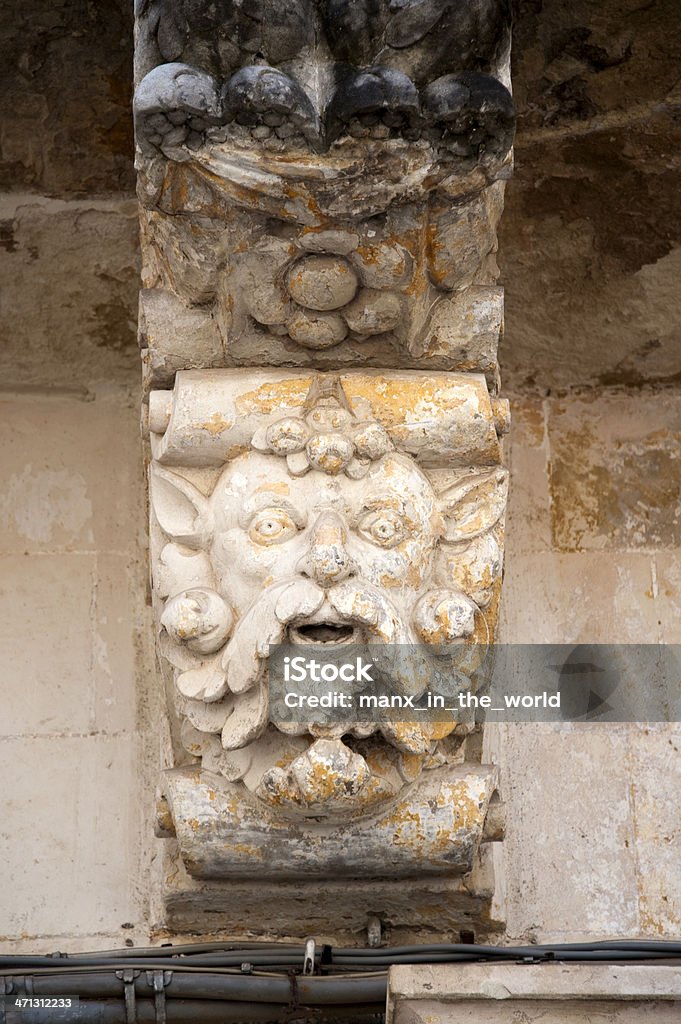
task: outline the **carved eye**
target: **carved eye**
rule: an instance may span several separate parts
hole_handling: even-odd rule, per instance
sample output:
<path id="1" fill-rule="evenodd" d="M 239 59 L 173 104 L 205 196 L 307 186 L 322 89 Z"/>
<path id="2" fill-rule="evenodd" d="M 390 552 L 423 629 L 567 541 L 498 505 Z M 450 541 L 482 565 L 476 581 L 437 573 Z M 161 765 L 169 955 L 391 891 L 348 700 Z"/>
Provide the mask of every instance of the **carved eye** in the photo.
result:
<path id="1" fill-rule="evenodd" d="M 287 512 L 282 509 L 274 508 L 261 511 L 254 517 L 249 528 L 249 537 L 258 544 L 267 545 L 282 543 L 296 534 L 298 528 Z"/>
<path id="2" fill-rule="evenodd" d="M 406 535 L 405 525 L 401 517 L 394 510 L 387 509 L 368 513 L 360 522 L 358 526 L 359 533 L 373 543 L 386 548 L 393 547 L 402 541 Z"/>

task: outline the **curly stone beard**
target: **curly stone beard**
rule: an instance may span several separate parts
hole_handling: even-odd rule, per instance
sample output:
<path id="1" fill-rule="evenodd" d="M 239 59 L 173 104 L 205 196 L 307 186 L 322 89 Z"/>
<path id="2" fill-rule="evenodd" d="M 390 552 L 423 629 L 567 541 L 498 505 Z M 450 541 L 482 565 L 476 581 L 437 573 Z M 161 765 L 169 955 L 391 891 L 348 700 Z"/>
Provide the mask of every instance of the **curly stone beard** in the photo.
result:
<path id="1" fill-rule="evenodd" d="M 288 811 L 327 817 L 347 811 L 362 812 L 392 796 L 417 776 L 434 751 L 436 742 L 454 729 L 455 723 L 420 722 L 338 723 L 329 725 L 312 722 L 291 724 L 271 720 L 268 689 L 265 679 L 270 646 L 287 642 L 315 646 L 322 654 L 324 647 L 363 643 L 372 645 L 373 664 L 388 677 L 396 694 L 419 696 L 429 685 L 424 658 L 394 655 L 393 644 L 417 653 L 419 641 L 412 627 L 381 590 L 352 577 L 326 590 L 305 576 L 278 581 L 264 590 L 240 619 L 233 634 L 209 672 L 199 668 L 180 675 L 177 688 L 186 699 L 181 710 L 199 732 L 221 733 L 221 747 L 228 753 L 267 747 L 267 727 L 292 737 L 312 736 L 310 745 L 284 764 L 269 764 L 255 789 L 257 797 Z M 385 662 L 381 657 L 381 646 L 386 650 Z"/>

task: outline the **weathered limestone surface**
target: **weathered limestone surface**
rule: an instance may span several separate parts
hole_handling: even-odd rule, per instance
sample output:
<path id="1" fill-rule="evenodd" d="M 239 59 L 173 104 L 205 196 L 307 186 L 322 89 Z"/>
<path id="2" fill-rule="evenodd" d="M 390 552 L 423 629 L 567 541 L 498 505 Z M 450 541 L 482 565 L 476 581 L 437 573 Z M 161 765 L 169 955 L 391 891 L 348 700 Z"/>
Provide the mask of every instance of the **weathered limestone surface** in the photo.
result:
<path id="1" fill-rule="evenodd" d="M 3 116 L 0 131 L 0 191 L 34 191 L 50 196 L 85 195 L 118 191 L 132 192 L 135 183 L 132 165 L 132 126 L 130 120 L 133 10 L 128 0 L 110 0 L 102 4 L 73 3 L 68 0 L 41 0 L 29 3 L 6 1 L 4 5 L 0 36 L 3 58 L 0 70 L 0 93 L 3 97 Z"/>
<path id="2" fill-rule="evenodd" d="M 501 572 L 502 518 L 507 485 L 497 433 L 498 400 L 490 398 L 483 376 L 443 374 L 424 380 L 417 371 L 375 371 L 305 377 L 285 371 L 179 371 L 174 392 L 151 392 L 149 414 L 152 443 L 152 557 L 161 654 L 173 667 L 169 690 L 186 762 L 188 754 L 201 757 L 203 770 L 168 771 L 163 786 L 185 864 L 197 877 L 293 877 L 471 871 L 496 781 L 492 770 L 454 772 L 445 765 L 461 759 L 465 731 L 455 731 L 454 722 L 339 723 L 331 728 L 315 721 L 285 727 L 267 701 L 268 644 L 313 644 L 322 658 L 326 642 L 412 645 L 468 641 L 473 664 L 476 646 L 493 636 Z M 390 669 L 394 691 L 418 695 L 427 686 L 412 658 Z"/>
<path id="3" fill-rule="evenodd" d="M 135 384 L 138 350 L 135 334 L 138 274 L 136 261 L 137 213 L 134 199 L 117 197 L 109 199 L 55 200 L 27 193 L 12 193 L 0 197 L 0 372 L 4 389 L 25 387 L 85 391 L 98 382 L 117 380 L 124 388 Z"/>
<path id="4" fill-rule="evenodd" d="M 515 113 L 508 90 L 509 12 L 506 3 L 486 0 L 457 8 L 451 5 L 398 10 L 381 5 L 300 2 L 281 12 L 264 11 L 249 19 L 236 8 L 228 16 L 209 7 L 161 4 L 151 0 L 138 8 L 135 110 L 144 255 L 141 338 L 148 386 L 168 386 L 178 368 L 244 365 L 391 366 L 484 371 L 492 388 L 497 388 L 496 351 L 502 324 L 502 293 L 496 285 L 496 230 L 509 168 Z M 199 335 L 197 347 L 188 352 L 185 330 Z"/>
<path id="5" fill-rule="evenodd" d="M 659 0 L 647 7 L 630 0 L 605 0 L 601 4 L 545 2 L 540 5 L 519 0 L 515 5 L 513 61 L 514 100 L 519 114 L 514 176 L 507 186 L 506 210 L 501 226 L 501 261 L 506 292 L 506 329 L 501 353 L 507 388 L 636 383 L 670 380 L 678 371 L 677 289 L 680 212 L 677 195 L 678 97 L 675 91 L 679 56 L 675 0 Z M 114 193 L 129 199 L 132 191 L 132 139 L 129 121 L 132 55 L 131 10 L 122 2 L 95 9 L 50 3 L 30 6 L 30 27 L 23 25 L 29 8 L 14 6 L 12 17 L 5 20 L 7 63 L 2 136 L 6 189 L 62 196 Z M 126 292 L 120 335 L 112 335 L 103 309 L 92 314 L 85 294 L 73 307 L 82 325 L 93 324 L 92 363 L 111 345 L 116 361 L 123 334 L 130 344 L 138 300 L 132 286 Z M 71 347 L 72 329 L 66 325 L 53 331 L 51 343 L 78 375 L 84 350 Z M 133 281 L 136 242 L 133 228 L 126 232 L 126 259 Z M 53 259 L 41 277 L 48 289 L 59 262 Z"/>
<path id="6" fill-rule="evenodd" d="M 585 1024 L 602 1019 L 618 1024 L 650 1021 L 670 1024 L 677 1019 L 681 1005 L 681 973 L 677 967 L 592 964 L 546 964 L 538 965 L 500 964 L 455 966 L 392 967 L 390 975 L 386 1024 L 418 1024 L 435 1021 L 445 1024 L 476 1022 L 482 1018 L 492 1024 L 504 1024 L 521 1020 L 530 1024 L 541 1021 L 549 1024 Z"/>
<path id="7" fill-rule="evenodd" d="M 75 393 L 15 395 L 3 437 L 22 411 L 22 445 L 12 438 L 0 457 L 3 487 L 25 512 L 28 495 L 35 495 L 32 532 L 49 538 L 36 546 L 10 513 L 2 563 L 3 602 L 11 627 L 4 634 L 3 710 L 25 735 L 6 741 L 2 819 L 13 846 L 5 862 L 17 885 L 3 889 L 0 924 L 3 952 L 37 952 L 118 947 L 129 937 L 142 946 L 162 917 L 143 907 L 149 829 L 135 818 L 153 787 L 158 721 L 138 724 L 148 772 L 117 754 L 125 741 L 67 729 L 84 721 L 83 694 L 91 702 L 90 658 L 122 659 L 113 703 L 100 711 L 128 717 L 152 674 L 151 630 L 130 594 L 143 595 L 145 546 L 136 546 L 136 512 L 145 500 L 137 477 L 137 357 L 133 334 L 137 312 L 136 241 L 129 104 L 132 32 L 116 30 L 117 10 L 131 23 L 128 1 L 120 5 L 68 5 L 68 30 L 43 31 L 65 7 L 51 3 L 13 5 L 4 53 L 8 77 L 1 140 L 8 140 L 6 188 L 31 195 L 44 224 L 31 223 L 30 241 L 2 250 L 0 292 L 14 313 L 3 320 L 3 387 L 88 390 L 96 401 L 84 404 Z M 516 3 L 513 82 L 520 123 L 501 231 L 507 322 L 502 352 L 505 385 L 598 385 L 604 424 L 609 420 L 610 385 L 660 380 L 677 372 L 678 272 L 667 246 L 678 244 L 674 84 L 678 79 L 678 9 L 674 0 Z M 598 742 L 586 758 L 578 735 L 540 739 L 534 726 L 494 756 L 508 782 L 504 794 L 513 828 L 505 842 L 508 875 L 530 880 L 508 893 L 509 936 L 542 940 L 621 935 L 678 936 L 680 924 L 678 788 L 673 770 L 680 740 L 669 727 L 626 726 L 616 747 Z M 520 640 L 681 640 L 681 557 L 669 519 L 648 502 L 645 521 L 614 516 L 614 503 L 596 514 L 577 551 L 570 528 L 554 542 L 550 508 L 565 525 L 583 518 L 583 501 L 575 488 L 550 482 L 549 430 L 563 465 L 574 441 L 560 434 L 594 405 L 579 403 L 552 422 L 552 403 L 515 400 L 502 636 Z M 344 883 L 327 901 L 318 900 L 308 931 L 320 935 L 326 920 L 339 919 L 357 937 L 365 923 L 361 904 L 398 920 L 401 880 L 393 893 L 364 889 L 349 913 Z M 100 522 L 86 553 L 98 561 L 114 606 L 95 633 L 84 612 L 92 603 L 92 575 L 76 568 L 88 531 L 83 494 Z M 619 479 L 627 485 L 622 508 L 632 508 L 632 494 L 613 441 L 601 445 L 597 428 L 588 444 L 587 476 L 600 471 L 616 494 Z M 575 791 L 600 792 L 604 830 L 594 830 L 591 799 L 566 821 L 560 793 L 568 763 Z M 644 438 L 659 395 L 632 389 L 616 398 Z M 120 211 L 84 238 L 82 201 L 93 210 L 92 190 L 114 200 Z M 619 808 L 629 786 L 629 822 L 616 848 L 602 838 L 611 828 L 609 792 Z M 641 474 L 663 494 L 675 465 L 656 456 L 648 463 L 641 448 Z M 199 893 L 178 892 L 172 909 L 177 928 L 190 928 Z M 439 891 L 450 933 L 467 920 L 453 886 Z M 83 841 L 97 812 L 113 840 L 104 864 L 100 844 Z M 604 50 L 626 34 L 622 61 L 583 55 L 591 43 Z M 119 412 L 113 415 L 94 383 L 115 380 Z M 582 117 L 573 98 L 573 78 L 599 109 Z M 52 651 L 63 676 L 69 668 L 75 681 L 65 691 L 47 671 Z M 241 932 L 255 919 L 260 903 L 242 893 Z M 564 849 L 574 849 L 577 887 L 564 886 Z M 619 904 L 619 873 L 637 887 L 634 903 Z M 203 908 L 225 906 L 234 888 L 203 895 Z M 402 935 L 429 922 L 408 906 Z M 296 916 L 300 890 L 276 890 Z M 538 779 L 524 816 L 526 773 Z M 589 894 L 588 923 L 575 890 L 583 884 Z M 115 624 L 114 634 L 91 652 L 91 639 Z M 2 221 L 13 221 L 21 194 L 4 207 Z M 115 497 L 115 516 L 108 516 L 97 496 Z M 75 231 L 83 259 L 68 256 Z M 27 650 L 28 639 L 43 673 L 38 678 Z M 215 912 L 204 917 L 207 928 L 224 926 Z M 666 405 L 670 437 L 676 430 L 673 406 Z M 56 802 L 68 809 L 51 831 Z M 65 623 L 63 596 L 78 612 Z M 59 479 L 32 480 L 56 468 Z M 122 534 L 131 552 L 120 558 Z M 132 687 L 129 659 L 139 675 Z M 536 820 L 546 823 L 538 842 Z"/>
<path id="8" fill-rule="evenodd" d="M 506 389 L 635 384 L 673 379 L 678 370 L 677 256 L 681 219 L 678 196 L 678 11 L 675 1 L 605 0 L 601 3 L 517 0 L 514 5 L 513 90 L 519 121 L 515 147 L 515 174 L 507 186 L 506 211 L 501 224 L 501 263 L 506 291 L 506 328 L 502 359 Z M 42 2 L 16 5 L 3 23 L 3 122 L 0 139 L 4 160 L 4 188 L 63 197 L 115 193 L 126 200 L 133 194 L 132 135 L 129 115 L 133 56 L 132 12 L 127 0 L 92 6 Z M 110 345 L 115 354 L 128 330 L 119 314 L 120 336 L 107 331 L 107 317 L 101 309 L 93 315 L 85 295 L 73 307 L 74 318 L 94 329 L 83 336 L 92 367 Z M 72 327 L 68 324 L 52 333 L 51 345 L 77 376 L 86 350 L 71 346 Z M 127 290 L 125 321 L 135 324 L 138 297 L 132 287 Z M 126 258 L 133 281 L 136 240 L 132 229 L 126 232 Z M 43 265 L 42 287 L 50 288 L 59 260 Z M 130 347 L 129 366 L 132 380 L 134 352 Z M 69 240 L 69 228 L 63 228 L 61 242 Z"/>
<path id="9" fill-rule="evenodd" d="M 678 394 L 642 391 L 634 395 L 614 392 L 576 398 L 520 399 L 515 403 L 510 449 L 509 528 L 507 538 L 511 560 L 506 582 L 500 638 L 509 642 L 678 643 L 681 637 L 679 630 L 679 438 L 681 430 L 681 409 Z"/>
<path id="10" fill-rule="evenodd" d="M 678 400 L 672 392 L 662 395 L 645 391 L 576 398 L 524 398 L 513 402 L 509 465 L 510 477 L 505 579 L 499 638 L 510 643 L 623 644 L 680 643 L 681 564 L 677 535 L 678 468 L 674 455 L 679 426 Z M 681 819 L 677 794 L 677 772 L 681 738 L 678 724 L 487 725 L 485 758 L 500 766 L 508 822 L 504 846 L 507 886 L 507 936 L 515 941 L 565 942 L 627 934 L 676 938 L 681 927 L 681 882 L 677 868 L 681 850 Z"/>
<path id="11" fill-rule="evenodd" d="M 71 393 L 22 393 L 0 396 L 0 433 L 4 441 L 0 469 L 0 599 L 3 700 L 0 718 L 0 774 L 3 778 L 0 853 L 7 879 L 0 902 L 0 947 L 8 953 L 24 948 L 45 950 L 122 946 L 128 938 L 141 945 L 148 940 L 148 892 L 149 844 L 143 841 L 151 809 L 138 788 L 152 754 L 140 740 L 154 696 L 148 684 L 152 659 L 146 643 L 145 561 L 140 541 L 144 533 L 137 396 L 109 386 L 80 401 Z"/>
<path id="12" fill-rule="evenodd" d="M 679 69 L 681 51 L 676 0 L 612 0 L 563 2 L 559 0 L 517 0 L 514 6 L 513 84 L 518 116 L 514 174 L 500 231 L 500 258 L 507 297 L 502 363 L 506 387 L 543 389 L 576 386 L 636 386 L 646 382 L 679 382 L 678 278 L 681 261 L 681 201 L 677 185 L 681 147 Z"/>
<path id="13" fill-rule="evenodd" d="M 5 709 L 14 739 L 0 742 L 11 790 L 2 791 L 3 831 L 14 838 L 5 862 L 19 884 L 5 894 L 0 911 L 0 947 L 5 953 L 117 948 L 129 937 L 139 945 L 170 939 L 159 924 L 191 932 L 198 905 L 208 932 L 226 927 L 221 911 L 236 895 L 243 909 L 233 923 L 243 933 L 256 921 L 265 933 L 271 888 L 247 899 L 248 883 L 198 883 L 173 868 L 167 906 L 149 911 L 144 902 L 149 886 L 142 872 L 150 849 L 148 822 L 140 826 L 135 809 L 148 813 L 156 778 L 158 713 L 138 726 L 144 762 L 114 761 L 105 776 L 91 768 L 91 750 L 109 754 L 103 737 L 82 729 L 84 693 L 90 706 L 91 637 L 110 631 L 98 655 L 123 667 L 108 668 L 115 683 L 115 703 L 101 705 L 100 721 L 130 722 L 135 702 L 152 682 L 151 625 L 142 626 L 144 609 L 131 606 L 130 593 L 143 597 L 145 547 L 138 544 L 130 510 L 143 508 L 143 481 L 137 474 L 138 401 L 133 391 L 113 408 L 100 394 L 92 403 L 65 396 L 19 395 L 3 404 L 2 491 L 17 501 L 24 486 L 37 497 L 21 530 L 5 504 L 2 570 L 3 612 L 11 626 L 3 635 Z M 507 864 L 495 873 L 514 880 L 506 894 L 506 930 L 513 941 L 562 941 L 636 934 L 652 938 L 677 936 L 681 925 L 681 891 L 677 866 L 681 852 L 676 765 L 681 744 L 677 726 L 566 727 L 510 726 L 501 742 L 486 732 L 486 759 L 500 766 L 508 830 L 504 842 L 482 844 L 482 854 L 501 846 Z M 680 642 L 681 559 L 678 548 L 630 549 L 628 532 L 619 533 L 607 551 L 562 551 L 553 546 L 549 498 L 550 436 L 562 449 L 561 424 L 570 425 L 564 413 L 552 423 L 553 400 L 524 399 L 513 404 L 502 638 L 524 642 L 611 642 L 619 640 Z M 331 919 L 339 922 L 351 941 L 361 936 L 366 910 L 387 912 L 399 941 L 417 940 L 434 900 L 447 911 L 443 929 L 451 934 L 462 927 L 480 933 L 483 908 L 490 896 L 470 896 L 494 892 L 494 877 L 483 880 L 476 869 L 476 883 L 396 881 L 391 889 L 370 883 L 349 907 L 346 883 L 324 888 L 314 879 L 314 900 L 293 883 L 280 884 L 275 893 L 293 920 L 303 901 L 310 910 L 305 933 L 321 935 Z M 87 556 L 97 558 L 113 603 L 95 633 L 86 614 L 92 601 L 92 576 L 75 569 L 87 542 Z M 56 764 L 82 803 L 60 819 L 59 832 L 49 846 L 36 835 L 35 822 L 52 820 L 56 798 Z M 115 840 L 103 864 L 99 844 L 83 841 L 88 818 L 83 808 L 100 809 L 103 777 L 105 798 L 116 812 L 108 832 Z M 646 436 L 650 404 L 645 392 L 628 395 L 626 419 Z M 561 519 L 569 520 L 574 491 L 565 488 L 555 494 Z M 612 447 L 604 444 L 593 448 L 594 461 L 609 473 Z M 49 658 L 55 657 L 61 678 L 69 670 L 78 685 L 58 687 Z M 133 575 L 126 569 L 128 556 L 102 560 L 101 552 L 121 550 L 128 542 Z M 84 886 L 100 900 L 96 914 L 79 902 Z M 84 497 L 91 502 L 97 529 L 84 522 Z M 64 924 L 64 908 L 80 906 L 78 922 Z M 65 600 L 79 613 L 65 630 Z M 27 636 L 36 655 L 36 669 L 26 654 Z M 413 900 L 400 911 L 405 885 Z M 101 691 L 104 701 L 113 698 L 109 681 Z M 68 867 L 77 846 L 77 874 Z M 28 505 L 15 506 L 21 519 Z M 128 660 L 138 673 L 133 684 Z M 26 531 L 46 539 L 32 542 Z"/>
<path id="14" fill-rule="evenodd" d="M 217 934 L 228 929 L 237 934 L 267 934 L 283 940 L 312 934 L 323 941 L 337 935 L 346 941 L 366 936 L 367 917 L 377 917 L 390 925 L 386 936 L 396 943 L 414 941 L 417 936 L 440 936 L 443 941 L 462 930 L 485 936 L 497 929 L 503 920 L 503 894 L 499 887 L 502 876 L 502 843 L 486 843 L 481 846 L 471 873 L 463 876 L 413 876 L 405 878 L 355 878 L 350 885 L 347 879 L 328 878 L 269 883 L 263 879 L 257 887 L 249 880 L 201 881 L 188 876 L 181 863 L 174 865 L 166 882 L 163 913 L 166 928 L 180 933 L 193 930 L 199 914 L 205 931 Z M 275 899 L 279 911 L 276 920 L 269 911 Z"/>
<path id="15" fill-rule="evenodd" d="M 176 837 L 183 866 L 193 879 L 288 879 L 468 874 L 474 871 L 497 779 L 493 768 L 465 763 L 478 752 L 453 717 L 448 722 L 408 721 L 285 721 L 267 687 L 273 643 L 312 644 L 316 653 L 360 643 L 413 652 L 382 667 L 392 693 L 418 697 L 428 689 L 428 645 L 449 644 L 465 652 L 462 687 L 494 633 L 501 580 L 507 478 L 499 439 L 508 429 L 508 404 L 498 397 L 497 347 L 503 323 L 503 294 L 496 282 L 496 235 L 516 122 L 509 87 L 510 8 L 504 0 L 408 6 L 301 2 L 257 11 L 145 0 L 137 5 L 135 119 L 143 257 L 140 330 L 151 446 L 152 565 L 159 646 L 169 699 L 170 733 L 159 813 L 159 832 Z M 431 927 L 443 927 L 445 908 L 432 914 Z"/>

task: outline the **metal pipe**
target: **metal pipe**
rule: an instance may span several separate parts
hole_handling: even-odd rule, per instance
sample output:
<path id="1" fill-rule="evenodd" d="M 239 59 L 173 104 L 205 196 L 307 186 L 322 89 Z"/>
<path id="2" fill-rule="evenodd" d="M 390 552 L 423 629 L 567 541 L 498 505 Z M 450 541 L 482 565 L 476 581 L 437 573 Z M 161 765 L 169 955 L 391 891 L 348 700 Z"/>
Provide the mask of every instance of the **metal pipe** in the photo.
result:
<path id="1" fill-rule="evenodd" d="M 165 992 L 168 1002 L 178 999 L 205 999 L 289 1005 L 292 1001 L 311 1006 L 327 1006 L 336 1004 L 371 1003 L 385 1003 L 387 989 L 387 972 L 369 976 L 363 975 L 324 977 L 313 976 L 283 977 L 257 975 L 219 974 L 203 972 L 188 973 L 175 970 Z M 123 998 L 125 983 L 111 968 L 86 973 L 32 974 L 32 987 L 34 996 L 76 996 L 94 999 Z M 141 971 L 133 980 L 135 996 L 141 999 L 154 997 L 153 979 Z M 134 970 L 126 965 L 125 971 Z"/>
<path id="2" fill-rule="evenodd" d="M 167 1000 L 165 1010 L 167 1024 L 249 1024 L 254 1021 L 266 1024 L 290 1020 L 291 1012 L 288 1005 L 254 1004 L 245 1002 L 229 1003 L 222 1001 L 198 1000 Z M 90 1000 L 80 1003 L 72 1019 L 79 1024 L 127 1024 L 126 1008 L 122 999 L 112 1000 Z M 376 1004 L 360 1005 L 353 1003 L 314 1010 L 314 1021 L 321 1022 L 363 1016 L 375 1017 L 379 1009 Z M 135 1016 L 137 1024 L 158 1024 L 154 1000 L 142 999 L 135 1002 Z M 46 1014 L 44 1010 L 21 1010 L 21 1024 L 45 1024 Z"/>

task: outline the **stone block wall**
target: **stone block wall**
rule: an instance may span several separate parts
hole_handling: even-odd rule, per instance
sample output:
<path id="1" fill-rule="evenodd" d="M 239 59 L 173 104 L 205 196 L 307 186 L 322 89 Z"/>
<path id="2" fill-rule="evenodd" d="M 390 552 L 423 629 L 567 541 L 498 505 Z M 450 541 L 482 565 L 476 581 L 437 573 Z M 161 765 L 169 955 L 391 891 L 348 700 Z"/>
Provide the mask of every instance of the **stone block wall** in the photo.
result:
<path id="1" fill-rule="evenodd" d="M 138 282 L 137 224 L 129 108 L 131 95 L 132 11 L 124 0 L 104 5 L 55 3 L 13 4 L 0 32 L 3 47 L 0 153 L 0 588 L 3 701 L 0 717 L 0 772 L 3 779 L 0 848 L 5 870 L 0 919 L 2 950 L 111 947 L 146 941 L 150 816 L 141 734 L 149 730 L 152 661 L 145 645 L 149 634 L 144 534 L 142 449 L 138 425 L 139 387 L 136 312 Z"/>
<path id="2" fill-rule="evenodd" d="M 158 938 L 158 918 L 147 900 L 155 846 L 151 825 L 157 716 L 147 585 L 143 465 L 138 420 L 140 386 L 135 332 L 138 277 L 129 109 L 133 13 L 122 2 L 105 5 L 34 4 L 17 9 L 3 31 L 7 101 L 0 136 L 0 338 L 0 582 L 3 713 L 0 717 L 3 823 L 0 844 L 11 882 L 0 900 L 0 948 L 4 951 L 104 948 Z M 676 185 L 679 43 L 673 2 L 556 3 L 517 3 L 514 84 L 520 115 L 515 177 L 508 187 L 499 258 L 506 290 L 507 328 L 502 354 L 505 381 L 515 392 L 510 450 L 511 490 L 502 640 L 521 642 L 680 642 L 679 438 L 677 252 L 681 213 Z M 674 936 L 681 927 L 681 891 L 674 867 L 681 852 L 681 822 L 673 782 L 681 741 L 678 727 L 638 726 L 501 727 L 487 736 L 506 778 L 509 824 L 506 847 L 508 937 L 564 940 L 611 935 Z"/>

